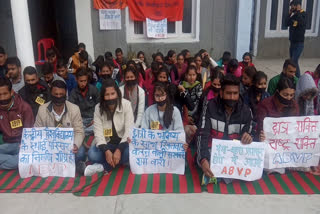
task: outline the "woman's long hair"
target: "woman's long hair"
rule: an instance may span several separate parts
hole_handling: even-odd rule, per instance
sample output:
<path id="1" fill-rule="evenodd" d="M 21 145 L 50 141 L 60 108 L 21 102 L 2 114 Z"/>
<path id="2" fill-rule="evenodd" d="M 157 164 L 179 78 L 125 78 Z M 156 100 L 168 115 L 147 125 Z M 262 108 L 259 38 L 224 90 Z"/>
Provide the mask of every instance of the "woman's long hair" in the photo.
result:
<path id="1" fill-rule="evenodd" d="M 169 88 L 167 85 L 167 84 L 160 82 L 156 82 L 155 85 L 154 90 L 154 94 L 156 91 L 160 91 L 167 94 L 166 102 L 166 106 L 163 118 L 165 128 L 169 128 L 170 124 L 171 125 L 173 118 L 173 114 L 174 108 L 173 104 L 172 97 L 170 94 Z"/>
<path id="2" fill-rule="evenodd" d="M 104 112 L 107 114 L 107 119 L 110 120 L 112 119 L 113 114 L 114 113 L 110 111 L 109 107 L 106 102 L 104 98 L 106 90 L 106 88 L 113 87 L 115 90 L 118 96 L 117 101 L 118 99 L 115 109 L 119 106 L 120 110 L 122 107 L 122 95 L 120 90 L 118 86 L 114 80 L 110 78 L 108 78 L 102 82 L 102 85 L 100 93 L 100 112 L 101 116 Z"/>

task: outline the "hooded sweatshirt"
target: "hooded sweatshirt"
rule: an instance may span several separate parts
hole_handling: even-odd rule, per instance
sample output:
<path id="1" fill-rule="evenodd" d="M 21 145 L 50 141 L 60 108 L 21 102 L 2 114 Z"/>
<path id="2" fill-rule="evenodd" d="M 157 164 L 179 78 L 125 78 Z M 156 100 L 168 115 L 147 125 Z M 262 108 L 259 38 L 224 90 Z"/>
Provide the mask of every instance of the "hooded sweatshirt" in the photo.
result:
<path id="1" fill-rule="evenodd" d="M 296 87 L 295 98 L 299 106 L 300 111 L 300 115 L 303 116 L 314 115 L 314 99 L 318 94 L 318 90 L 313 79 L 311 75 L 307 74 L 303 74 L 299 79 L 299 80 Z M 306 100 L 305 101 L 302 97 L 305 95 L 309 95 L 310 94 L 311 95 L 310 99 Z"/>

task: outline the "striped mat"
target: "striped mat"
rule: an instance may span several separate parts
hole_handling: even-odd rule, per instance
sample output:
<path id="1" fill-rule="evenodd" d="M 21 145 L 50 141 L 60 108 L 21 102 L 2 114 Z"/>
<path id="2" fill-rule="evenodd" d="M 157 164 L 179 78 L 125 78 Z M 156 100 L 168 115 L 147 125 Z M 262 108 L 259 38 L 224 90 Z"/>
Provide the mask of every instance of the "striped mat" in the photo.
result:
<path id="1" fill-rule="evenodd" d="M 315 176 L 309 173 L 295 172 L 283 175 L 276 174 L 272 175 L 264 175 L 260 180 L 252 182 L 235 181 L 229 185 L 222 182 L 215 185 L 211 184 L 207 186 L 200 186 L 201 176 L 201 170 L 192 163 L 192 154 L 188 151 L 187 156 L 188 163 L 186 168 L 185 175 L 163 174 L 133 175 L 128 168 L 120 168 L 113 170 L 110 174 L 106 175 L 102 173 L 96 174 L 90 177 L 79 177 L 73 178 L 51 177 L 46 178 L 34 177 L 21 179 L 17 170 L 6 171 L 0 169 L 0 193 L 26 193 L 30 192 L 47 193 L 72 193 L 78 196 L 112 196 L 122 194 L 153 193 L 200 193 L 206 191 L 210 193 L 227 194 L 320 194 L 320 176 Z"/>

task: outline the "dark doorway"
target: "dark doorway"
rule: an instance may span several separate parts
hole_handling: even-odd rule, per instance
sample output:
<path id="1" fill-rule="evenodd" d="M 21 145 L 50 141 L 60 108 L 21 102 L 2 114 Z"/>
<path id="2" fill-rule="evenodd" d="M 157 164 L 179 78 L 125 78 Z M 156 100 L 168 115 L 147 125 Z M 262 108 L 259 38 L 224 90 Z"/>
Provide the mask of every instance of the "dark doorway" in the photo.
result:
<path id="1" fill-rule="evenodd" d="M 37 42 L 41 39 L 46 38 L 50 38 L 54 39 L 56 48 L 59 50 L 60 54 L 63 58 L 68 59 L 72 55 L 75 48 L 78 42 L 75 12 L 75 7 L 74 0 L 28 0 L 28 4 L 30 21 L 32 36 L 35 59 L 37 62 L 38 58 Z"/>

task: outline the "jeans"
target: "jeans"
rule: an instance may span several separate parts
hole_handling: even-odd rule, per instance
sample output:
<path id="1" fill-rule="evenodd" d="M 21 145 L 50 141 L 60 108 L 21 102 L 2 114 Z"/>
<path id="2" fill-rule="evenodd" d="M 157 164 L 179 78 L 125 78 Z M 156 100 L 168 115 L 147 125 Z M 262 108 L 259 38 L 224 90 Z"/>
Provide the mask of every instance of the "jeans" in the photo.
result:
<path id="1" fill-rule="evenodd" d="M 79 149 L 78 150 L 78 151 L 75 155 L 75 163 L 78 163 L 80 161 L 85 162 L 86 160 L 86 149 L 82 144 Z"/>
<path id="2" fill-rule="evenodd" d="M 89 150 L 88 155 L 88 159 L 93 163 L 99 163 L 103 165 L 104 169 L 108 172 L 109 172 L 114 168 L 109 164 L 107 163 L 105 155 L 100 149 L 95 146 L 92 146 Z M 122 153 L 121 154 L 121 159 L 118 165 L 116 166 L 123 165 L 128 165 L 129 163 L 129 146 L 127 143 L 126 146 Z M 109 149 L 110 149 L 113 154 L 118 147 L 118 145 L 111 144 L 107 144 L 108 148 Z"/>
<path id="3" fill-rule="evenodd" d="M 300 75 L 300 68 L 298 62 L 299 58 L 303 51 L 304 47 L 304 43 L 302 42 L 292 43 L 291 41 L 290 45 L 290 49 L 289 50 L 290 54 L 290 58 L 296 63 L 297 67 L 296 75 L 299 79 Z"/>
<path id="4" fill-rule="evenodd" d="M 20 143 L 5 143 L 0 145 L 0 169 L 4 169 L 8 170 L 13 169 L 17 169 L 18 167 L 19 157 L 19 153 Z"/>

